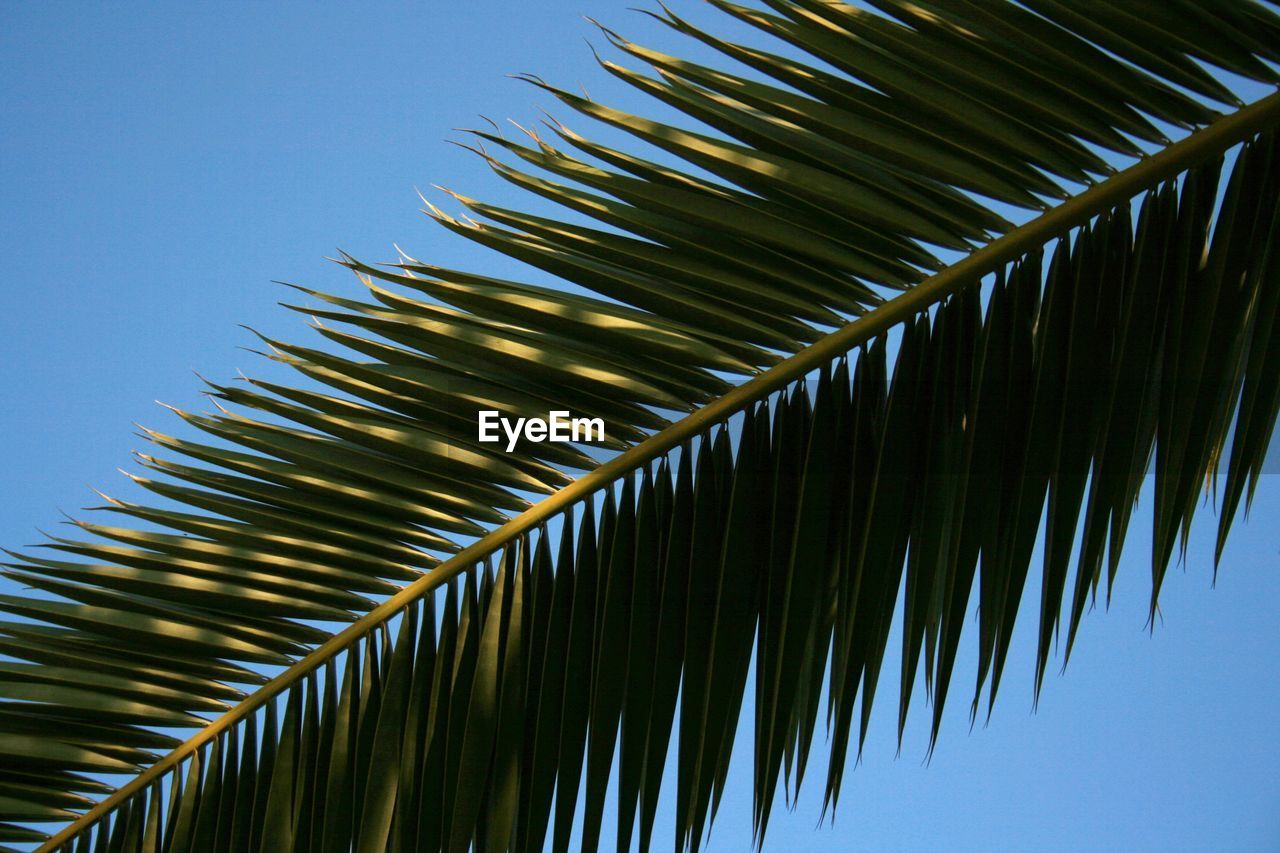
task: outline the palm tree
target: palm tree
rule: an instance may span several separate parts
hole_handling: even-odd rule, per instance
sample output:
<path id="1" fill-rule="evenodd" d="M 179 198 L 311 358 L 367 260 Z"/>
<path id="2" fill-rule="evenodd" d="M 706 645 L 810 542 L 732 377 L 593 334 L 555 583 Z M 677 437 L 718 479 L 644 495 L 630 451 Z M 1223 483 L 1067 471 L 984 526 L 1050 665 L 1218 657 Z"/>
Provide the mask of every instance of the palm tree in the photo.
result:
<path id="1" fill-rule="evenodd" d="M 901 588 L 900 732 L 923 668 L 935 739 L 969 610 L 978 607 L 975 717 L 994 703 L 1044 516 L 1036 685 L 1062 628 L 1068 656 L 1086 606 L 1115 579 L 1135 499 L 1154 465 L 1152 615 L 1166 568 L 1184 540 L 1205 483 L 1222 481 L 1218 554 L 1239 507 L 1253 498 L 1280 403 L 1280 94 L 1241 104 L 1225 74 L 1276 85 L 1280 18 L 1256 0 L 1022 0 L 871 0 L 869 10 L 830 0 L 763 0 L 763 8 L 708 1 L 759 34 L 750 44 L 723 39 L 664 8 L 653 17 L 723 57 L 723 68 L 686 61 L 601 30 L 614 50 L 647 74 L 600 57 L 603 70 L 687 116 L 681 127 L 623 112 L 525 75 L 568 109 L 649 144 L 641 154 L 596 141 L 553 119 L 513 140 L 494 127 L 471 130 L 469 146 L 502 178 L 570 211 L 562 220 L 451 194 L 467 216 L 427 207 L 444 228 L 563 279 L 554 289 L 404 258 L 390 266 L 341 257 L 368 288 L 363 300 L 299 289 L 327 349 L 262 338 L 267 356 L 304 374 L 297 387 L 264 380 L 210 387 L 217 414 L 177 413 L 207 439 L 147 432 L 165 455 L 139 457 L 154 505 L 106 499 L 127 526 L 78 521 L 85 535 L 12 557 L 4 573 L 31 592 L 1 596 L 0 840 L 55 850 L 530 850 L 598 847 L 615 754 L 618 849 L 650 848 L 665 768 L 675 762 L 676 846 L 698 849 L 720 801 L 745 693 L 753 690 L 754 829 L 762 844 L 777 791 L 798 794 L 820 721 L 831 730 L 824 804 L 835 808 L 847 758 L 864 740 Z M 591 445 L 523 440 L 513 452 L 476 440 L 479 411 L 529 418 L 560 409 L 605 422 L 605 439 Z"/>

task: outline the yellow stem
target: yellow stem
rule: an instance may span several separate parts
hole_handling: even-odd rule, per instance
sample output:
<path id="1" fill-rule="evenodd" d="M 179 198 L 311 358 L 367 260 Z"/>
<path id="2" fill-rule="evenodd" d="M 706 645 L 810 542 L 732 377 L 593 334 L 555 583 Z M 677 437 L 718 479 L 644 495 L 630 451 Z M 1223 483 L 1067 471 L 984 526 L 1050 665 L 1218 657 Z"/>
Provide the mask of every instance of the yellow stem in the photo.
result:
<path id="1" fill-rule="evenodd" d="M 976 285 L 984 276 L 1162 182 L 1276 124 L 1280 118 L 1280 92 L 1223 117 L 1157 153 L 1143 159 L 1002 236 L 865 315 L 844 326 L 567 485 L 467 547 L 377 607 L 288 668 L 48 840 L 36 853 L 51 851 L 89 827 L 133 795 L 143 791 L 193 753 L 366 635 L 369 631 L 520 536 L 551 519 L 584 498 L 817 369 L 968 286 Z"/>

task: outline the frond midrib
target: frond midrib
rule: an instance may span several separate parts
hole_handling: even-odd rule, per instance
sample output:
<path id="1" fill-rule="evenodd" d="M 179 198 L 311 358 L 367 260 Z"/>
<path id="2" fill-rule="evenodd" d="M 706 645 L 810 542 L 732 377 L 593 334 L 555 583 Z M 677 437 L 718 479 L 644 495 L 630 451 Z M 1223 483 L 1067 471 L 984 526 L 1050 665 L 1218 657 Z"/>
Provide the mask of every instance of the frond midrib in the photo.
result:
<path id="1" fill-rule="evenodd" d="M 1112 208 L 1271 127 L 1280 124 L 1280 95 L 1279 91 L 1223 117 L 1065 201 L 976 250 L 899 295 L 836 330 L 556 491 L 462 550 L 342 630 L 209 724 L 49 839 L 38 851 L 52 851 L 106 815 L 126 799 L 145 789 L 201 748 L 419 599 L 587 497 L 790 384 L 966 288 L 979 284 L 986 275 L 1084 224 Z"/>

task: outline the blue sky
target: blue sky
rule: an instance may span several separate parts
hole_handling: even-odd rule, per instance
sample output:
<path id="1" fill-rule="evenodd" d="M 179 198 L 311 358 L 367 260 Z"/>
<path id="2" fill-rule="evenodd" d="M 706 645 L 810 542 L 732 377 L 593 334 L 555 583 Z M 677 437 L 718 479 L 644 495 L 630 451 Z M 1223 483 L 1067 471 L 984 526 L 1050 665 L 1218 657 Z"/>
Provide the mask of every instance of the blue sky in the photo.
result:
<path id="1" fill-rule="evenodd" d="M 416 257 L 490 271 L 510 265 L 451 238 L 420 215 L 415 190 L 439 183 L 488 199 L 520 204 L 473 156 L 442 141 L 481 114 L 533 123 L 548 100 L 504 74 L 529 70 L 625 107 L 638 105 L 595 68 L 583 38 L 599 41 L 582 13 L 671 48 L 677 45 L 616 0 L 516 3 L 481 0 L 467 4 L 250 3 L 176 4 L 5 3 L 0 8 L 0 236 L 6 270 L 0 324 L 0 464 L 0 546 L 26 545 L 68 513 L 95 500 L 87 485 L 124 493 L 117 467 L 128 467 L 134 421 L 165 429 L 174 423 L 152 400 L 202 409 L 195 370 L 216 380 L 264 370 L 241 323 L 295 340 L 309 339 L 301 319 L 273 305 L 286 296 L 271 278 L 339 291 L 352 281 L 324 257 L 339 247 L 370 261 L 391 259 L 394 242 Z M 1049 678 L 1037 713 L 1031 713 L 1033 621 L 1026 621 L 991 724 L 969 731 L 965 698 L 957 693 L 931 766 L 924 767 L 925 719 L 918 716 L 897 759 L 891 702 L 882 703 L 862 765 L 851 773 L 834 827 L 814 832 L 822 799 L 815 785 L 792 816 L 781 810 L 772 823 L 767 850 L 1265 850 L 1280 846 L 1280 680 L 1274 676 L 1280 641 L 1274 618 L 1280 604 L 1280 479 L 1266 476 L 1249 525 L 1239 525 L 1211 590 L 1212 513 L 1203 510 L 1185 565 L 1170 572 L 1155 633 L 1145 630 L 1149 568 L 1145 515 L 1139 514 L 1112 611 L 1089 614 L 1068 673 Z M 710 849 L 741 852 L 749 844 L 749 773 L 733 778 Z M 676 8 L 699 21 L 708 17 L 697 4 L 682 0 Z"/>

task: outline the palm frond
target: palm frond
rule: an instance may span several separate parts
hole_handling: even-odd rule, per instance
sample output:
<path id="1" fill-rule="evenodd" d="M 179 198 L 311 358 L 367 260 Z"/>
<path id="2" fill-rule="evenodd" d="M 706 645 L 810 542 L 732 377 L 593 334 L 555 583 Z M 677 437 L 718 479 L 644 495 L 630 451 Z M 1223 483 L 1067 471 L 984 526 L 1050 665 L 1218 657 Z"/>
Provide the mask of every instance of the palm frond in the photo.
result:
<path id="1" fill-rule="evenodd" d="M 41 547 L 78 560 L 14 553 L 5 573 L 32 592 L 1 596 L 0 655 L 0 843 L 36 840 L 28 826 L 84 816 L 43 846 L 63 850 L 532 850 L 598 846 L 613 758 L 618 755 L 618 849 L 650 848 L 664 766 L 676 762 L 677 846 L 698 849 L 719 802 L 754 656 L 755 831 L 762 841 L 778 786 L 799 793 L 820 720 L 831 730 L 826 802 L 836 805 L 847 754 L 864 740 L 900 588 L 905 591 L 898 729 L 905 725 L 917 671 L 926 672 L 936 739 L 967 612 L 978 604 L 976 715 L 996 699 L 1041 520 L 1045 519 L 1036 685 L 1064 626 L 1068 655 L 1087 602 L 1114 579 L 1134 502 L 1154 458 L 1153 611 L 1165 569 L 1189 527 L 1202 485 L 1226 466 L 1218 552 L 1240 502 L 1252 496 L 1280 404 L 1279 94 L 1246 107 L 1209 67 L 1274 85 L 1278 18 L 1251 0 L 1102 3 L 877 0 L 875 13 L 829 0 L 765 0 L 766 10 L 710 1 L 768 38 L 765 46 L 727 42 L 664 9 L 654 16 L 743 69 L 722 71 L 634 44 L 606 28 L 610 45 L 657 76 L 599 59 L 605 71 L 696 120 L 693 129 L 631 115 L 527 76 L 570 110 L 645 142 L 648 157 L 595 142 L 552 120 L 517 143 L 492 129 L 471 132 L 473 148 L 499 176 L 572 212 L 562 221 L 451 194 L 470 216 L 428 210 L 443 227 L 560 278 L 556 288 L 402 260 L 387 267 L 342 257 L 367 286 L 365 301 L 302 289 L 302 310 L 337 351 L 263 338 L 270 356 L 306 377 L 298 388 L 262 380 L 209 387 L 217 413 L 177 413 L 203 440 L 143 431 L 175 461 L 145 454 L 134 482 L 163 499 L 156 507 L 110 497 L 103 508 L 132 526 L 77 522 L 88 538 L 51 538 Z M 608 443 L 596 447 L 524 442 L 511 454 L 475 438 L 478 409 L 524 418 L 558 408 L 605 420 Z M 105 774 L 137 774 L 97 806 Z M 1015 229 L 1010 206 L 1035 216 Z M 180 746 L 169 729 L 199 730 Z M 1223 154 L 1240 145 L 1225 182 Z"/>

